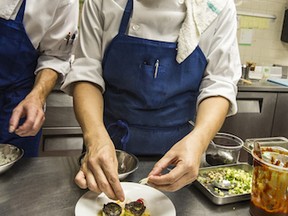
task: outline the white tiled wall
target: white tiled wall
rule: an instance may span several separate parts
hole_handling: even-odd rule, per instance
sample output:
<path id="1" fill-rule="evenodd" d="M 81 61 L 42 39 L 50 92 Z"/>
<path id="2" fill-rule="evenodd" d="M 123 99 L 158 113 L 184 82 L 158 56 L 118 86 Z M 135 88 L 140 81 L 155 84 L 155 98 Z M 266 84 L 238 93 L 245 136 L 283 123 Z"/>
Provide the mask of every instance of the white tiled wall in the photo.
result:
<path id="1" fill-rule="evenodd" d="M 242 11 L 259 14 L 275 15 L 277 19 L 269 19 L 269 29 L 253 29 L 253 34 L 251 46 L 243 46 L 239 45 L 240 52 L 241 58 L 242 63 L 244 64 L 248 61 L 256 62 L 257 65 L 271 65 L 275 64 L 288 66 L 288 43 L 285 43 L 280 40 L 284 16 L 284 12 L 288 5 L 288 0 L 242 0 L 242 4 L 237 6 L 237 10 Z M 241 30 L 239 26 L 238 31 L 238 41 L 239 39 Z"/>

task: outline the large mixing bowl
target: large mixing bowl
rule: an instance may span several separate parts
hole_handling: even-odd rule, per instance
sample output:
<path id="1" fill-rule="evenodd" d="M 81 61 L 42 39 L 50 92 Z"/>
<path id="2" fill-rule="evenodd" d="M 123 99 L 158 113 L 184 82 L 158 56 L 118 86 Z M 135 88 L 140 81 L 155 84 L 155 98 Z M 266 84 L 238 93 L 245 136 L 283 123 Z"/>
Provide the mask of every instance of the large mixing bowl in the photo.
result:
<path id="1" fill-rule="evenodd" d="M 21 159 L 24 153 L 25 152 L 21 149 L 13 145 L 9 144 L 0 144 L 0 174 L 4 173 L 6 171 L 10 168 L 20 159 Z"/>

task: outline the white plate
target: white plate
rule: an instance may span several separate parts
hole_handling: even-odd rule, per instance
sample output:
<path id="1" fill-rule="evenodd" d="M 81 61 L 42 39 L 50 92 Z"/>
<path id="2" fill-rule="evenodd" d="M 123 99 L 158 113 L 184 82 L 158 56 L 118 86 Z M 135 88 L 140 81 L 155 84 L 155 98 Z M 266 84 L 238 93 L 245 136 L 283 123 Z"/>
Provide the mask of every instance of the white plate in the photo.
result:
<path id="1" fill-rule="evenodd" d="M 129 201 L 135 201 L 140 198 L 143 198 L 146 208 L 149 212 L 151 216 L 176 216 L 176 213 L 174 205 L 168 197 L 158 190 L 149 186 L 136 183 L 122 182 L 121 184 L 124 191 L 126 200 Z M 75 210 L 75 216 L 96 216 L 103 207 L 103 205 L 109 202 L 114 201 L 110 199 L 103 193 L 98 196 L 97 194 L 90 191 L 88 191 L 79 199 L 76 205 Z"/>

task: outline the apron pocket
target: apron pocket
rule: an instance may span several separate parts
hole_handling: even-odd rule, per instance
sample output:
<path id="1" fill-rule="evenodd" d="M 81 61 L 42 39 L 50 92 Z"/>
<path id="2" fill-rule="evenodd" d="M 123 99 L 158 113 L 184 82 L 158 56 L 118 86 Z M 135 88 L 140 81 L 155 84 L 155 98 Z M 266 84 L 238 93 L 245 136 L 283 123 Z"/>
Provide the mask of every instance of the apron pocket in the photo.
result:
<path id="1" fill-rule="evenodd" d="M 161 65 L 160 64 L 159 60 L 155 60 L 155 64 L 151 65 L 143 63 L 143 65 L 141 65 L 141 73 L 139 77 L 138 84 L 138 89 L 140 92 L 140 94 L 144 99 L 148 108 L 157 108 L 161 106 L 166 98 L 167 91 L 168 85 L 168 78 L 166 73 L 165 72 L 165 67 Z"/>

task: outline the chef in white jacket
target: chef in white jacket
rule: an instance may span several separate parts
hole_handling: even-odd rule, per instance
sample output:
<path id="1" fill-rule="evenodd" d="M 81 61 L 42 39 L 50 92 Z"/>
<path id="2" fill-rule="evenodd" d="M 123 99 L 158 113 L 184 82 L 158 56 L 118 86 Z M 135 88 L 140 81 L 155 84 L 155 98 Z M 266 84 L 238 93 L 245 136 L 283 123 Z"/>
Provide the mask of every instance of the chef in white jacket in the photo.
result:
<path id="1" fill-rule="evenodd" d="M 124 200 L 124 194 L 117 176 L 117 161 L 114 149 L 118 148 L 137 155 L 163 155 L 150 173 L 148 183 L 161 190 L 174 191 L 194 181 L 197 177 L 202 156 L 211 140 L 221 127 L 227 115 L 234 115 L 237 111 L 236 98 L 238 81 L 241 75 L 241 67 L 236 37 L 237 25 L 234 0 L 92 0 L 85 0 L 79 38 L 76 48 L 76 58 L 71 71 L 67 76 L 62 89 L 73 96 L 76 115 L 83 131 L 86 153 L 80 170 L 75 179 L 76 183 L 82 188 L 87 188 L 96 192 L 103 192 L 112 199 Z M 161 174 L 170 165 L 176 166 L 167 174 Z M 190 123 L 192 121 L 196 123 L 194 129 Z"/>
<path id="2" fill-rule="evenodd" d="M 39 145 L 41 133 L 41 127 L 45 119 L 45 115 L 43 111 L 46 99 L 49 93 L 53 88 L 58 78 L 62 79 L 69 69 L 69 61 L 71 54 L 73 43 L 76 38 L 78 23 L 79 4 L 77 0 L 55 0 L 51 1 L 45 0 L 1 0 L 0 3 L 0 123 L 1 127 L 0 132 L 0 143 L 8 143 L 16 145 L 24 150 L 24 156 L 38 156 Z"/>

